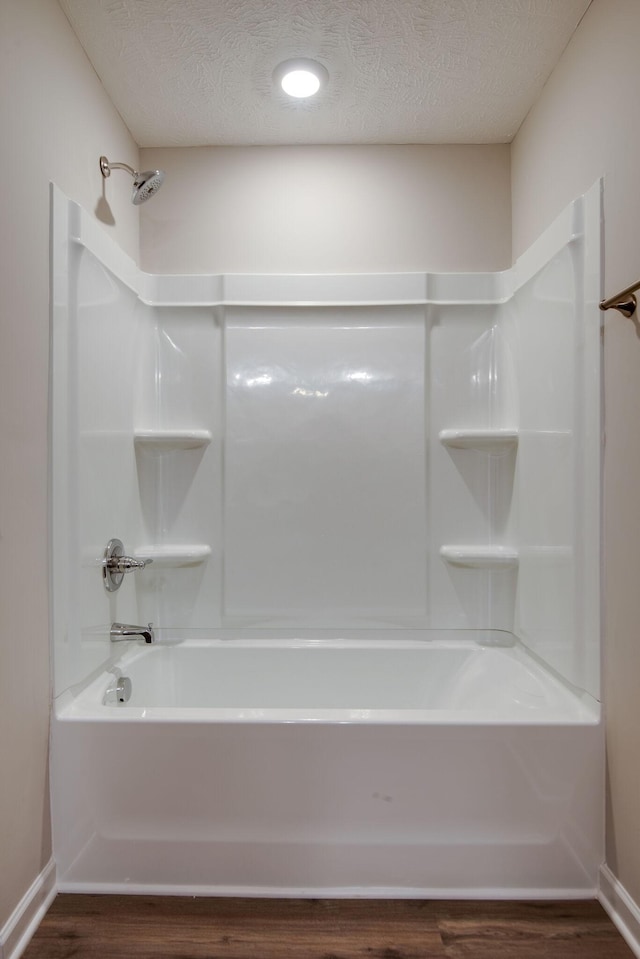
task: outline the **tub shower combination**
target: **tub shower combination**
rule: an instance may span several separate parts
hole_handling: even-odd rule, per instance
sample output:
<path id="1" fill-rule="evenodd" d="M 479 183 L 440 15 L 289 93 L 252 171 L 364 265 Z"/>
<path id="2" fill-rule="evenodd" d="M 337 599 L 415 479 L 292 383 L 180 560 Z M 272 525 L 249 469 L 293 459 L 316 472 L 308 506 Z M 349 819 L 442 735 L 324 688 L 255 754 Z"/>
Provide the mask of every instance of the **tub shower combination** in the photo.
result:
<path id="1" fill-rule="evenodd" d="M 153 276 L 141 273 L 79 208 L 53 187 L 53 487 L 55 708 L 52 739 L 54 844 L 60 890 L 177 894 L 558 897 L 593 895 L 602 854 L 603 754 L 599 699 L 600 184 L 570 206 L 511 270 L 498 274 L 315 276 Z"/>

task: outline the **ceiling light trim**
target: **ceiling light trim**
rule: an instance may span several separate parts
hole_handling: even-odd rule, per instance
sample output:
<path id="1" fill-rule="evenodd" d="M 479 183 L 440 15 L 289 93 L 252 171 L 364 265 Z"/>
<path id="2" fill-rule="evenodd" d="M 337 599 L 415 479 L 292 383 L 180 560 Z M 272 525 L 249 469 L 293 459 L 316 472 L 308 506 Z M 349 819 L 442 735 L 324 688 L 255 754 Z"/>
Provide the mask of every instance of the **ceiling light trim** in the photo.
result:
<path id="1" fill-rule="evenodd" d="M 293 58 L 282 62 L 273 70 L 273 78 L 278 90 L 295 99 L 309 99 L 322 91 L 329 81 L 329 72 L 321 63 L 309 58 Z M 305 76 L 310 79 L 315 78 L 317 85 L 305 85 L 304 80 Z M 298 74 L 301 75 L 291 82 L 287 81 Z"/>

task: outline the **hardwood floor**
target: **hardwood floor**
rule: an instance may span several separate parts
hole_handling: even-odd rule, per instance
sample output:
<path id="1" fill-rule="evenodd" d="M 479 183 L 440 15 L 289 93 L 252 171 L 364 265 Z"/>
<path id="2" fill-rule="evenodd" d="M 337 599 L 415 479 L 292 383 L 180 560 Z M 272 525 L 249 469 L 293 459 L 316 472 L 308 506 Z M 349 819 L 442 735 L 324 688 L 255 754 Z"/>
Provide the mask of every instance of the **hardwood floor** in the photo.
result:
<path id="1" fill-rule="evenodd" d="M 495 902 L 392 900 L 295 900 L 76 895 L 58 895 L 24 954 L 22 959 L 513 959 L 633 959 L 632 953 L 597 901 L 530 902 Z"/>

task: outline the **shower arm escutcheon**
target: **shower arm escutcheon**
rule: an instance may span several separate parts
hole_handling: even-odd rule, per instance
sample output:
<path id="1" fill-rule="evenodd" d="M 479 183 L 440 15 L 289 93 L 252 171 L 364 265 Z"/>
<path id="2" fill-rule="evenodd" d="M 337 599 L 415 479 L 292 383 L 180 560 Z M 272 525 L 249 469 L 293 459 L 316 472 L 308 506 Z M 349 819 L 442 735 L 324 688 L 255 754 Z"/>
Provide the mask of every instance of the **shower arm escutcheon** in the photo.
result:
<path id="1" fill-rule="evenodd" d="M 105 588 L 108 592 L 114 592 L 118 590 L 126 573 L 139 569 L 143 569 L 152 562 L 152 558 L 136 558 L 125 555 L 124 547 L 121 540 L 114 538 L 109 541 L 105 550 L 103 562 L 103 580 Z"/>
<path id="2" fill-rule="evenodd" d="M 137 171 L 133 169 L 130 165 L 122 162 L 109 162 L 106 156 L 101 156 L 99 162 L 101 172 L 104 178 L 108 178 L 110 176 L 112 169 L 119 169 L 124 170 L 134 177 L 137 175 Z"/>

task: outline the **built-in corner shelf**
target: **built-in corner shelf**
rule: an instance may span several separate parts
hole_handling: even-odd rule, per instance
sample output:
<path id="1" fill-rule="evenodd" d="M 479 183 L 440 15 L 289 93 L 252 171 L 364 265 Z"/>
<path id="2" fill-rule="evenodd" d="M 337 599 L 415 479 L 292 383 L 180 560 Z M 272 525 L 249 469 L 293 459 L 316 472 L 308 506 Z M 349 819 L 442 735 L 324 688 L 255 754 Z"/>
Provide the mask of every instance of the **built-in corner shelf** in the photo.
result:
<path id="1" fill-rule="evenodd" d="M 205 448 L 211 443 L 212 435 L 210 431 L 202 429 L 156 430 L 148 430 L 136 429 L 134 433 L 134 443 L 137 448 L 158 453 Z"/>
<path id="2" fill-rule="evenodd" d="M 494 454 L 505 453 L 517 446 L 518 438 L 518 431 L 514 428 L 498 428 L 496 429 L 446 429 L 439 432 L 439 440 L 445 447 L 459 449 L 470 449 Z"/>
<path id="3" fill-rule="evenodd" d="M 457 567 L 491 569 L 501 569 L 516 568 L 518 564 L 518 552 L 513 548 L 501 546 L 443 545 L 440 549 L 440 556 L 449 564 Z"/>
<path id="4" fill-rule="evenodd" d="M 136 558 L 149 558 L 153 560 L 153 564 L 150 569 L 161 567 L 186 567 L 198 565 L 207 561 L 211 554 L 211 546 L 204 544 L 183 544 L 173 545 L 154 545 L 142 546 L 135 550 L 134 554 Z"/>

